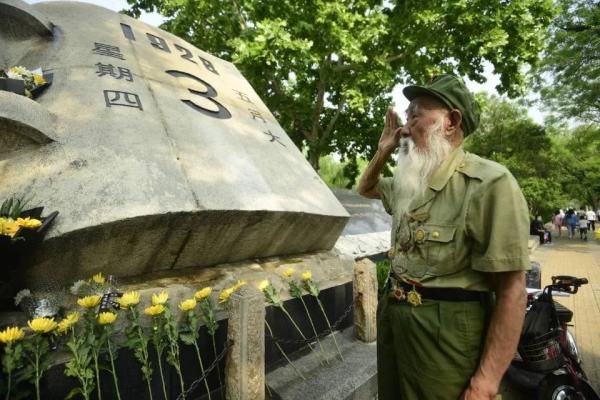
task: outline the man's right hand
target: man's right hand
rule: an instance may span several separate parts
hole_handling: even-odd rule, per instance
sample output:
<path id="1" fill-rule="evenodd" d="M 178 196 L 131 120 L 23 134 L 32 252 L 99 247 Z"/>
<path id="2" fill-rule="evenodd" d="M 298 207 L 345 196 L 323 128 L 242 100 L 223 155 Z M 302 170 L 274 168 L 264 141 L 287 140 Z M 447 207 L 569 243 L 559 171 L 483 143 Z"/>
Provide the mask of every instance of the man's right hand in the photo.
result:
<path id="1" fill-rule="evenodd" d="M 378 149 L 387 155 L 391 154 L 399 145 L 400 137 L 401 134 L 400 129 L 401 128 L 400 123 L 401 122 L 397 114 L 392 107 L 389 107 L 386 113 L 384 128 L 378 144 Z"/>

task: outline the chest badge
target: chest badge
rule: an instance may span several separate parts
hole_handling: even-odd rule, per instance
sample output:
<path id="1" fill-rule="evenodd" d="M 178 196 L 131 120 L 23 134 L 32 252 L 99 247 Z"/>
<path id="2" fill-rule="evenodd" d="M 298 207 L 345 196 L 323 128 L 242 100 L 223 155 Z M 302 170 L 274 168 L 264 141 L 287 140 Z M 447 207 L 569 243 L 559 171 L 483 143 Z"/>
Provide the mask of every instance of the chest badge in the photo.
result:
<path id="1" fill-rule="evenodd" d="M 414 286 L 413 286 L 412 290 L 407 293 L 406 296 L 406 301 L 413 306 L 417 306 L 422 304 L 421 294 L 417 292 Z"/>
<path id="2" fill-rule="evenodd" d="M 423 242 L 425 239 L 425 230 L 422 228 L 418 228 L 415 232 L 415 241 L 418 243 L 423 243 Z"/>

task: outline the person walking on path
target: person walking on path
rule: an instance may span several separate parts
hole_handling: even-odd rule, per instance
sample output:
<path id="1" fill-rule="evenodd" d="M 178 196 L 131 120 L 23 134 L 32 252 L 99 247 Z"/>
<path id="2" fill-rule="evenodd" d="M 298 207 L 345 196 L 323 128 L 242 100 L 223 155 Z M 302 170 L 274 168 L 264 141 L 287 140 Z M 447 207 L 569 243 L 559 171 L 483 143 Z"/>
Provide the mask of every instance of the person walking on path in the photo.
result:
<path id="1" fill-rule="evenodd" d="M 568 238 L 571 239 L 574 237 L 575 233 L 576 226 L 579 224 L 577 215 L 573 209 L 568 209 L 565 215 L 566 224 L 568 229 Z"/>
<path id="2" fill-rule="evenodd" d="M 595 211 L 590 208 L 586 213 L 586 215 L 588 223 L 588 230 L 591 230 L 589 231 L 594 232 L 596 228 L 595 227 L 595 223 L 597 219 L 597 216 Z"/>
<path id="3" fill-rule="evenodd" d="M 560 238 L 562 233 L 563 217 L 558 209 L 556 210 L 554 215 L 552 219 L 552 222 L 554 226 L 558 233 L 558 235 Z"/>
<path id="4" fill-rule="evenodd" d="M 500 382 L 516 351 L 526 307 L 525 271 L 529 269 L 528 244 L 529 231 L 528 208 L 517 182 L 505 167 L 464 151 L 462 145 L 465 136 L 474 133 L 479 123 L 479 106 L 460 78 L 450 75 L 440 75 L 426 85 L 405 87 L 403 93 L 410 101 L 406 124 L 400 128 L 398 115 L 389 108 L 377 151 L 359 181 L 358 192 L 365 197 L 381 199 L 387 212 L 393 216 L 390 256 L 392 266 L 383 295 L 378 305 L 377 324 L 378 399 L 383 400 L 422 400 L 491 399 L 497 394 Z M 397 166 L 393 177 L 381 179 L 380 174 L 393 152 L 397 152 Z"/>
<path id="5" fill-rule="evenodd" d="M 580 238 L 583 240 L 587 241 L 588 223 L 588 221 L 585 215 L 581 215 L 579 221 L 579 226 Z"/>

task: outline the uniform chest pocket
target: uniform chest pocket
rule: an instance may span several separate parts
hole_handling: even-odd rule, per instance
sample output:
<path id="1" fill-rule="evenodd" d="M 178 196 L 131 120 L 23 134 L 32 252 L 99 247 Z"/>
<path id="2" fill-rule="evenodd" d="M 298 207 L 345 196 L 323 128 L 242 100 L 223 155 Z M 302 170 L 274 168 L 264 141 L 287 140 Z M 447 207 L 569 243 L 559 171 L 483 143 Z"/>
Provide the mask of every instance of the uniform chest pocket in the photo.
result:
<path id="1" fill-rule="evenodd" d="M 425 252 L 428 266 L 433 268 L 443 274 L 445 267 L 452 268 L 456 245 L 456 225 L 426 223 L 423 227 L 426 233 L 424 243 L 426 250 Z"/>

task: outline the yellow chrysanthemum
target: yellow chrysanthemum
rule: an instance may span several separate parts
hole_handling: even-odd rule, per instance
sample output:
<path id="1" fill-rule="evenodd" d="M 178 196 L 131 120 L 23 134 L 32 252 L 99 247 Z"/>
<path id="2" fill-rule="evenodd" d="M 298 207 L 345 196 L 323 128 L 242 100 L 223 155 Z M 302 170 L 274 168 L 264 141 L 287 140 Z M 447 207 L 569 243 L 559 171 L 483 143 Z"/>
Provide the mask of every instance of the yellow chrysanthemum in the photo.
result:
<path id="1" fill-rule="evenodd" d="M 243 286 L 247 284 L 247 282 L 243 280 L 238 280 L 236 284 L 232 286 L 233 291 L 236 291 Z"/>
<path id="2" fill-rule="evenodd" d="M 229 299 L 231 295 L 235 290 L 234 286 L 230 288 L 224 289 L 220 292 L 219 297 L 219 303 L 223 303 L 229 300 Z"/>
<path id="3" fill-rule="evenodd" d="M 151 299 L 152 303 L 152 305 L 162 305 L 166 303 L 169 297 L 167 292 L 162 291 L 164 292 L 162 292 L 158 294 L 153 294 Z"/>
<path id="4" fill-rule="evenodd" d="M 312 279 L 312 272 L 310 271 L 306 271 L 302 273 L 301 277 L 302 281 L 307 281 Z"/>
<path id="5" fill-rule="evenodd" d="M 146 308 L 143 312 L 147 315 L 154 316 L 161 314 L 165 311 L 165 309 L 164 305 L 160 304 L 158 304 Z"/>
<path id="6" fill-rule="evenodd" d="M 45 317 L 41 318 L 36 318 L 27 322 L 29 326 L 34 332 L 39 333 L 46 333 L 50 332 L 56 328 L 58 324 L 54 320 L 53 318 L 48 318 Z"/>
<path id="7" fill-rule="evenodd" d="M 57 329 L 59 333 L 63 333 L 65 332 L 79 321 L 80 315 L 78 312 L 72 312 L 59 322 L 58 325 Z"/>
<path id="8" fill-rule="evenodd" d="M 16 223 L 21 227 L 27 228 L 30 229 L 34 229 L 40 227 L 42 224 L 40 220 L 33 218 L 27 217 L 25 218 L 17 218 Z"/>
<path id="9" fill-rule="evenodd" d="M 112 312 L 100 312 L 97 318 L 97 322 L 101 325 L 104 325 L 111 324 L 116 320 L 117 316 L 117 314 Z"/>
<path id="10" fill-rule="evenodd" d="M 96 274 L 92 277 L 92 281 L 98 284 L 104 284 L 105 282 L 105 278 L 102 274 L 101 272 Z"/>
<path id="11" fill-rule="evenodd" d="M 197 300 L 201 300 L 207 298 L 212 292 L 212 288 L 210 287 L 206 287 L 198 291 L 194 294 L 194 296 Z"/>
<path id="12" fill-rule="evenodd" d="M 47 83 L 44 78 L 41 74 L 34 73 L 33 76 L 34 82 L 36 86 L 40 86 L 46 83 Z"/>
<path id="13" fill-rule="evenodd" d="M 288 268 L 283 272 L 283 276 L 287 278 L 291 278 L 294 275 L 295 271 L 293 268 Z"/>
<path id="14" fill-rule="evenodd" d="M 90 296 L 86 296 L 77 300 L 78 305 L 85 308 L 90 309 L 95 307 L 99 304 L 101 300 L 101 296 L 97 295 L 92 295 Z"/>
<path id="15" fill-rule="evenodd" d="M 266 287 L 267 288 L 270 284 L 269 280 L 262 280 L 258 285 L 259 290 L 263 291 Z"/>
<path id="16" fill-rule="evenodd" d="M 117 301 L 122 309 L 128 308 L 137 305 L 140 301 L 140 293 L 137 291 L 128 291 L 130 292 L 125 292 Z"/>
<path id="17" fill-rule="evenodd" d="M 24 75 L 28 73 L 29 72 L 25 67 L 19 66 L 16 66 L 9 68 L 9 72 L 10 72 L 17 75 Z"/>
<path id="18" fill-rule="evenodd" d="M 178 307 L 182 311 L 188 311 L 192 310 L 196 307 L 197 303 L 195 299 L 193 297 L 192 299 L 188 299 L 181 302 Z"/>
<path id="19" fill-rule="evenodd" d="M 17 222 L 13 220 L 10 218 L 0 218 L 0 234 L 5 235 L 12 237 L 14 237 L 20 227 L 17 223 Z"/>
<path id="20" fill-rule="evenodd" d="M 0 342 L 6 344 L 14 342 L 23 339 L 25 335 L 24 329 L 17 327 L 9 327 L 4 330 L 0 332 Z"/>

